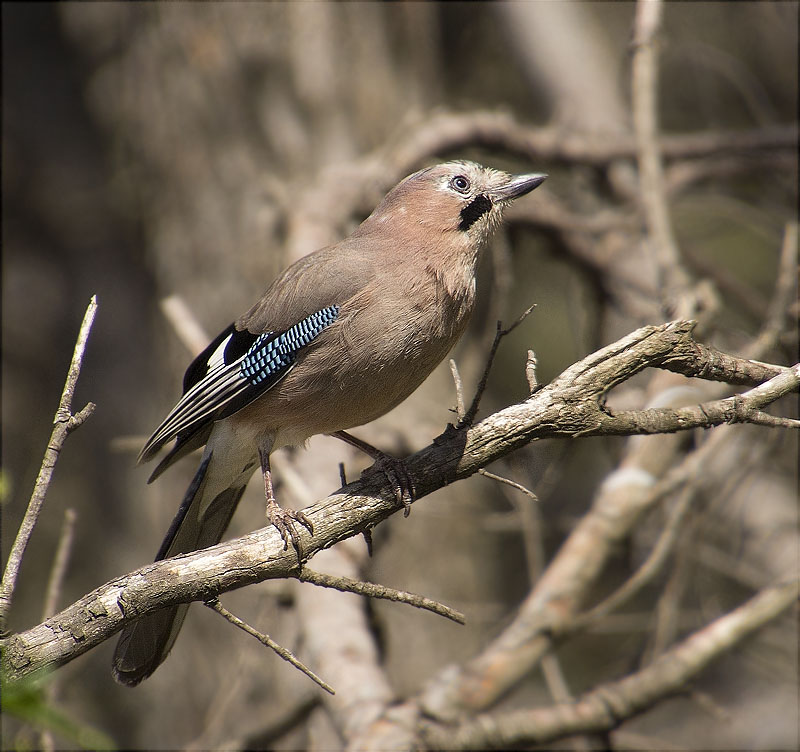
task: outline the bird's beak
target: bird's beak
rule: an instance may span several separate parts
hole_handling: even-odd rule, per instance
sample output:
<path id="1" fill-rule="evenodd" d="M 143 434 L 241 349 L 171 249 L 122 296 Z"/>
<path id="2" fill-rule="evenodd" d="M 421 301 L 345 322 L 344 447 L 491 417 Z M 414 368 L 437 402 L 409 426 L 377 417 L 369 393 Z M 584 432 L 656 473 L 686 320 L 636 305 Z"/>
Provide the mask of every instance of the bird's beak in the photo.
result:
<path id="1" fill-rule="evenodd" d="M 508 201 L 524 195 L 530 192 L 543 183 L 548 176 L 542 173 L 531 173 L 512 177 L 510 181 L 487 192 L 488 196 L 493 200 L 504 201 Z"/>

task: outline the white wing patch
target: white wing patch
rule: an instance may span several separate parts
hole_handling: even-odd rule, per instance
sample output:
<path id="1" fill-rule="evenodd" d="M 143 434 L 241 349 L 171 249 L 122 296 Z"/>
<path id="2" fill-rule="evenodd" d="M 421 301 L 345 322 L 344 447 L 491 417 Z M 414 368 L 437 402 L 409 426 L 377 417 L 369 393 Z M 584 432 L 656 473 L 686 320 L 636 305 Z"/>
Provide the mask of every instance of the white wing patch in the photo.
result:
<path id="1" fill-rule="evenodd" d="M 220 366 L 225 365 L 224 356 L 224 352 L 227 346 L 233 337 L 233 333 L 232 333 L 220 343 L 216 349 L 210 356 L 207 361 L 208 372 L 209 372 Z"/>

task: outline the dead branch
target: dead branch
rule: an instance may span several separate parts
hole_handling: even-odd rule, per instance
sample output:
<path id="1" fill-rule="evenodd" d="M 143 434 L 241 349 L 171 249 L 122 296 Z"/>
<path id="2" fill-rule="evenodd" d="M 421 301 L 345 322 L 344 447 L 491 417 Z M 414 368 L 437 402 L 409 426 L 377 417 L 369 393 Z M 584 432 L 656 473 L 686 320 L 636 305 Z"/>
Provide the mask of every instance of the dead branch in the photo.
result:
<path id="1" fill-rule="evenodd" d="M 466 620 L 463 614 L 436 601 L 426 597 L 373 583 L 360 581 L 345 577 L 331 575 L 314 571 L 304 567 L 297 576 L 298 581 L 306 582 L 319 586 L 360 595 L 403 603 L 435 613 L 459 624 L 464 624 Z"/>
<path id="2" fill-rule="evenodd" d="M 471 404 L 464 414 L 459 416 L 458 428 L 472 425 L 478 410 L 481 398 L 486 388 L 491 368 L 501 340 L 519 326 L 532 312 L 537 304 L 532 304 L 507 328 L 503 327 L 502 322 L 498 321 L 496 331 L 484 369 Z M 455 382 L 458 388 L 457 369 L 454 373 Z"/>
<path id="3" fill-rule="evenodd" d="M 426 686 L 421 702 L 427 713 L 447 719 L 466 709 L 474 710 L 487 707 L 533 668 L 552 646 L 552 634 L 556 634 L 574 617 L 618 541 L 626 537 L 644 512 L 654 504 L 659 495 L 650 495 L 651 488 L 673 463 L 674 449 L 663 445 L 667 436 L 658 438 L 659 446 L 631 445 L 619 468 L 600 488 L 587 514 L 581 519 L 519 609 L 516 618 L 484 651 L 456 672 L 444 672 Z M 742 383 L 760 375 L 798 373 L 798 367 L 789 370 L 730 356 L 695 342 L 688 334 L 693 326 L 687 322 L 672 322 L 650 341 L 657 328 L 646 327 L 580 361 L 522 404 L 537 403 L 562 383 L 603 393 L 640 369 L 635 356 L 622 365 L 618 357 L 630 345 L 652 364 L 658 363 L 660 368 L 689 376 L 717 380 L 727 378 Z M 628 427 L 647 431 L 648 415 L 661 427 L 681 425 L 686 418 L 696 426 L 705 419 L 707 406 L 719 419 L 724 411 L 728 416 L 724 423 L 736 418 L 738 397 L 687 408 L 654 408 L 638 412 Z M 538 421 L 546 423 L 556 436 L 558 419 L 582 401 L 578 394 L 551 413 L 544 407 Z M 608 430 L 616 417 L 599 408 L 585 428 L 577 428 L 577 436 Z M 681 330 L 670 353 L 657 354 L 661 333 L 674 327 Z M 751 401 L 744 410 L 760 408 Z M 760 399 L 758 392 L 749 397 Z"/>
<path id="4" fill-rule="evenodd" d="M 648 241 L 655 261 L 663 309 L 684 316 L 695 316 L 695 308 L 689 296 L 690 281 L 681 264 L 667 205 L 659 140 L 657 102 L 658 55 L 655 47 L 662 9 L 660 0 L 637 3 L 634 31 L 634 52 L 632 64 L 632 98 L 634 127 L 636 136 L 642 206 L 647 226 Z"/>
<path id="5" fill-rule="evenodd" d="M 798 598 L 798 583 L 794 581 L 767 587 L 735 610 L 721 617 L 664 653 L 649 666 L 618 681 L 599 686 L 574 701 L 549 707 L 493 715 L 483 714 L 454 726 L 433 723 L 429 721 L 425 724 L 424 737 L 429 749 L 458 749 L 505 748 L 522 745 L 543 744 L 573 734 L 607 731 L 651 707 L 657 702 L 682 690 L 688 682 L 710 663 L 791 606 Z"/>
<path id="6" fill-rule="evenodd" d="M 565 132 L 563 128 L 531 128 L 523 125 L 506 113 L 477 111 L 466 114 L 440 113 L 411 131 L 401 144 L 392 147 L 391 163 L 405 166 L 424 155 L 444 153 L 468 146 L 478 145 L 522 154 L 534 161 L 572 162 L 602 166 L 616 160 L 635 157 L 637 146 L 632 136 L 624 133 L 587 134 Z M 796 125 L 768 127 L 746 131 L 715 132 L 667 135 L 662 140 L 662 153 L 667 159 L 690 158 L 717 154 L 746 153 L 755 150 L 795 150 L 798 135 Z"/>
<path id="7" fill-rule="evenodd" d="M 791 368 L 755 363 L 730 356 L 723 358 L 709 348 L 698 348 L 691 336 L 693 322 L 678 321 L 667 324 L 642 328 L 571 366 L 552 382 L 521 402 L 499 411 L 469 429 L 447 431 L 430 445 L 407 459 L 408 473 L 415 483 L 419 499 L 453 481 L 465 478 L 527 443 L 542 438 L 670 432 L 740 421 L 749 422 L 752 412 L 799 388 L 800 364 Z M 161 607 L 198 600 L 205 601 L 229 590 L 267 579 L 294 576 L 298 565 L 294 552 L 285 550 L 276 530 L 265 528 L 211 548 L 151 564 L 101 586 L 45 622 L 3 641 L 3 661 L 10 679 L 19 679 L 41 669 L 60 666 L 112 636 L 127 622 Z M 692 407 L 626 411 L 617 416 L 604 409 L 601 402 L 606 391 L 647 367 L 673 368 L 677 362 L 685 370 L 717 378 L 727 372 L 756 381 L 769 374 L 778 374 L 744 394 Z M 381 473 L 366 471 L 362 478 L 304 510 L 314 524 L 315 536 L 303 533 L 302 548 L 306 562 L 321 550 L 372 527 L 397 511 L 394 495 Z M 693 352 L 696 362 L 688 363 Z M 711 368 L 712 361 L 722 366 Z"/>
<path id="8" fill-rule="evenodd" d="M 489 111 L 475 111 L 463 114 L 441 112 L 403 131 L 402 136 L 396 141 L 344 166 L 337 161 L 324 169 L 304 194 L 284 203 L 293 232 L 288 241 L 288 259 L 293 260 L 316 248 L 333 241 L 337 228 L 343 228 L 352 215 L 370 208 L 383 193 L 407 173 L 435 155 L 445 154 L 469 147 L 485 147 L 523 156 L 533 163 L 576 163 L 603 168 L 620 159 L 629 159 L 637 155 L 638 147 L 634 136 L 624 133 L 569 133 L 560 127 L 531 127 L 521 123 L 508 113 Z M 798 134 L 796 125 L 781 125 L 746 131 L 717 132 L 665 135 L 660 141 L 662 159 L 690 158 L 717 154 L 732 155 L 757 153 L 766 154 L 776 151 L 794 154 Z"/>
<path id="9" fill-rule="evenodd" d="M 216 596 L 205 602 L 206 606 L 220 615 L 229 622 L 246 633 L 254 637 L 260 642 L 311 679 L 328 693 L 335 694 L 334 689 L 296 658 L 292 652 L 278 644 L 267 635 L 260 632 L 235 615 L 223 606 Z"/>
<path id="10" fill-rule="evenodd" d="M 95 405 L 91 402 L 75 415 L 71 412 L 72 401 L 79 376 L 85 349 L 97 309 L 96 297 L 92 296 L 81 325 L 64 387 L 54 419 L 54 426 L 29 503 L 9 555 L 0 588 L 0 633 L 4 630 L 23 556 L 40 514 L 60 452 L 68 435 L 82 424 L 93 412 Z"/>
<path id="11" fill-rule="evenodd" d="M 715 430 L 711 438 L 670 471 L 660 482 L 651 487 L 646 504 L 650 506 L 677 488 L 683 486 L 682 493 L 671 510 L 661 535 L 646 560 L 630 578 L 614 592 L 587 612 L 576 616 L 566 628 L 571 633 L 581 630 L 602 619 L 627 601 L 659 573 L 672 552 L 686 516 L 698 491 L 688 483 L 694 479 L 708 459 L 723 446 L 728 438 L 731 427 L 721 426 Z"/>

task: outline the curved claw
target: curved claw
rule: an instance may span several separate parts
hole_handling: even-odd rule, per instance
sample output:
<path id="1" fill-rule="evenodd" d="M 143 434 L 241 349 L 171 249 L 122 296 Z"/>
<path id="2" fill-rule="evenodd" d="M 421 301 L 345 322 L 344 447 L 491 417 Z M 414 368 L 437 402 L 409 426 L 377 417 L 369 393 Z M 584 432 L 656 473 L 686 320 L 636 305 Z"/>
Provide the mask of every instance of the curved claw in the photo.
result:
<path id="1" fill-rule="evenodd" d="M 366 442 L 350 434 L 346 431 L 342 430 L 332 433 L 331 435 L 353 446 L 372 457 L 375 461 L 371 469 L 383 473 L 394 489 L 398 504 L 403 506 L 405 518 L 409 515 L 411 503 L 416 499 L 416 490 L 409 474 L 404 460 L 393 457 L 385 453 Z"/>
<path id="2" fill-rule="evenodd" d="M 284 509 L 274 500 L 268 500 L 266 512 L 269 521 L 279 532 L 284 542 L 284 550 L 287 550 L 290 541 L 300 558 L 301 552 L 300 541 L 297 529 L 294 523 L 298 522 L 313 535 L 313 524 L 302 512 L 289 509 Z"/>
<path id="3" fill-rule="evenodd" d="M 382 453 L 373 464 L 372 469 L 382 472 L 394 489 L 398 504 L 403 506 L 404 512 L 404 517 L 409 517 L 411 504 L 416 499 L 416 489 L 406 467 L 405 461 Z"/>

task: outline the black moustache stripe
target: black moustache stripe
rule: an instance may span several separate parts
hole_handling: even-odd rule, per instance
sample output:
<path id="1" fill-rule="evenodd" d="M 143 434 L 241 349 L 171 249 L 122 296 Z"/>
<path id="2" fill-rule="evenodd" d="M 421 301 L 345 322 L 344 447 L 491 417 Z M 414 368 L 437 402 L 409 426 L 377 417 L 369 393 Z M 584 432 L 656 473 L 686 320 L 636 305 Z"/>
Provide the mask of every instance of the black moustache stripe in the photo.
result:
<path id="1" fill-rule="evenodd" d="M 466 206 L 460 212 L 461 219 L 458 230 L 467 231 L 480 217 L 489 212 L 492 207 L 492 201 L 486 196 L 482 194 L 477 196 Z"/>

